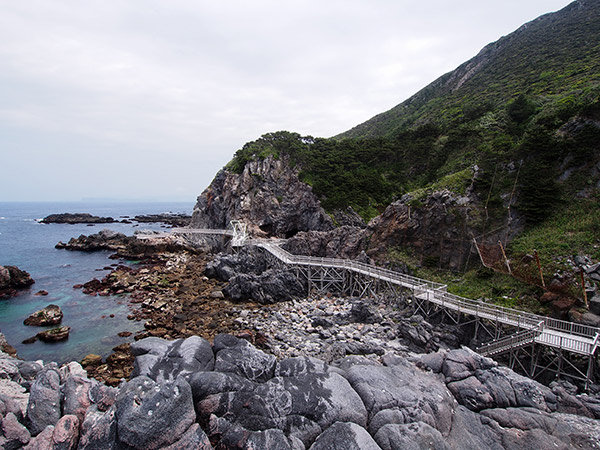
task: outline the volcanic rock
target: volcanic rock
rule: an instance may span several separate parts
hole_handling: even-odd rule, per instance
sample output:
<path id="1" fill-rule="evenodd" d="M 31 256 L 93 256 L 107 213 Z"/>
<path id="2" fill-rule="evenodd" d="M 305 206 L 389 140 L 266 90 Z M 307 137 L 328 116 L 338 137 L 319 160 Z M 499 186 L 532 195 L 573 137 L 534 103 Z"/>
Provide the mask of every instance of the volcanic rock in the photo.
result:
<path id="1" fill-rule="evenodd" d="M 63 313 L 59 306 L 51 304 L 40 310 L 33 313 L 23 321 L 24 325 L 33 326 L 43 326 L 56 325 L 61 323 L 63 317 Z"/>
<path id="2" fill-rule="evenodd" d="M 300 231 L 317 230 L 328 230 L 334 228 L 333 222 L 321 206 L 311 187 L 298 179 L 298 168 L 292 167 L 287 157 L 276 158 L 269 156 L 264 159 L 248 161 L 240 175 L 225 168 L 219 172 L 210 185 L 199 197 L 195 206 L 190 226 L 198 228 L 227 228 L 232 219 L 243 219 L 250 227 L 250 232 L 255 235 L 286 237 L 290 237 Z"/>
<path id="3" fill-rule="evenodd" d="M 20 269 L 15 266 L 0 266 L 0 299 L 10 298 L 18 294 L 17 290 L 26 288 L 33 284 L 34 282 L 29 273 Z"/>
<path id="4" fill-rule="evenodd" d="M 116 221 L 111 217 L 104 217 L 94 216 L 88 213 L 63 213 L 61 214 L 53 214 L 49 215 L 40 221 L 42 223 L 62 223 L 71 224 L 86 223 L 90 224 L 105 223 L 112 223 Z"/>

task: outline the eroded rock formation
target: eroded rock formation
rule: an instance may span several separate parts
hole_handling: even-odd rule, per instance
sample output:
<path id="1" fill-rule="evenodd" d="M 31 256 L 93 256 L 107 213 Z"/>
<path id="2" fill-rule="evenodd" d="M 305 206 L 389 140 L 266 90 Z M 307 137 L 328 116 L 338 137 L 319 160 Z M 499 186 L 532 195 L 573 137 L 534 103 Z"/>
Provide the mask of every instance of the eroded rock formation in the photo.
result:
<path id="1" fill-rule="evenodd" d="M 190 226 L 200 228 L 227 228 L 231 219 L 244 219 L 255 235 L 289 237 L 300 231 L 317 230 L 328 230 L 334 227 L 332 220 L 325 212 L 309 186 L 298 179 L 298 171 L 290 166 L 285 158 L 277 159 L 270 155 L 266 159 L 249 161 L 240 175 L 225 169 L 220 171 L 210 185 L 198 198 Z"/>

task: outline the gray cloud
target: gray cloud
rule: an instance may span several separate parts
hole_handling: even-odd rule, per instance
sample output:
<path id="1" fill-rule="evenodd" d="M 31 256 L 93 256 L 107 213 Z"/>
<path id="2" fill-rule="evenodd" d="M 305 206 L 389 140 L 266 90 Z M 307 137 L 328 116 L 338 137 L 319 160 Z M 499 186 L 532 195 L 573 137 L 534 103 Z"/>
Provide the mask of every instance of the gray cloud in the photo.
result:
<path id="1" fill-rule="evenodd" d="M 391 0 L 356 0 L 226 1 L 182 0 L 78 1 L 74 0 L 13 2 L 0 0 L 0 99 L 0 137 L 2 141 L 3 174 L 0 183 L 0 200 L 49 200 L 120 196 L 192 200 L 204 189 L 219 168 L 246 142 L 266 132 L 285 129 L 315 136 L 332 136 L 396 105 L 439 76 L 476 54 L 483 46 L 541 14 L 559 9 L 569 2 L 563 0 L 484 2 L 472 0 L 411 2 Z"/>

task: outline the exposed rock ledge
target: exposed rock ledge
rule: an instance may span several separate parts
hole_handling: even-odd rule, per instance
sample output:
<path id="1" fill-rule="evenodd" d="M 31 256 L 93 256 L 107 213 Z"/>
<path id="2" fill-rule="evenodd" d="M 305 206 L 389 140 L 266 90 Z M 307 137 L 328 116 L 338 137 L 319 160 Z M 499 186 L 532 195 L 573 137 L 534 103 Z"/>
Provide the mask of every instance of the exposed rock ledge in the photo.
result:
<path id="1" fill-rule="evenodd" d="M 329 365 L 315 358 L 301 357 L 280 360 L 257 349 L 246 341 L 229 335 L 218 335 L 212 344 L 197 336 L 171 342 L 156 338 L 148 338 L 131 345 L 136 358 L 132 378 L 117 388 L 108 387 L 90 379 L 76 362 L 59 368 L 54 364 L 26 363 L 0 353 L 0 412 L 2 419 L 2 448 L 127 449 L 330 449 L 381 449 L 416 448 L 463 449 L 600 448 L 600 398 L 585 395 L 573 396 L 561 383 L 547 388 L 464 348 L 401 359 L 388 354 L 383 356 L 381 364 L 358 357 L 342 359 Z"/>

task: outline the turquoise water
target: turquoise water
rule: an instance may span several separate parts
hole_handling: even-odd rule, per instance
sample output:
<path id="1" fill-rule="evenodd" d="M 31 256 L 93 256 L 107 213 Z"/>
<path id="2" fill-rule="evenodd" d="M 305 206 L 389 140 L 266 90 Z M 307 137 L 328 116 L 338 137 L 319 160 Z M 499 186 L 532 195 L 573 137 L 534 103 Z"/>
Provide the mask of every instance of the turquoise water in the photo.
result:
<path id="1" fill-rule="evenodd" d="M 80 359 L 92 352 L 106 357 L 113 347 L 125 342 L 131 342 L 134 337 L 120 338 L 116 334 L 122 331 L 138 331 L 143 327 L 141 322 L 129 321 L 126 317 L 131 311 L 125 298 L 113 296 L 105 297 L 84 295 L 80 290 L 73 289 L 72 285 L 84 283 L 94 278 L 100 279 L 109 272 L 103 268 L 122 261 L 108 259 L 111 252 L 86 253 L 55 249 L 54 245 L 61 240 L 65 242 L 82 234 L 90 235 L 106 228 L 131 235 L 137 229 L 162 229 L 162 224 L 101 224 L 90 226 L 83 224 L 42 224 L 36 221 L 52 213 L 85 212 L 101 216 L 121 217 L 168 212 L 191 214 L 193 203 L 125 203 L 107 204 L 95 203 L 0 203 L 0 265 L 14 265 L 30 273 L 35 282 L 30 289 L 22 291 L 19 296 L 6 300 L 0 300 L 0 329 L 5 335 L 9 343 L 16 348 L 19 356 L 24 359 L 63 362 Z M 23 325 L 23 320 L 31 313 L 52 303 L 59 305 L 64 313 L 63 324 L 72 327 L 68 341 L 50 344 L 41 342 L 25 345 L 20 342 L 38 333 L 42 328 Z M 40 290 L 48 291 L 48 296 L 34 296 Z"/>

